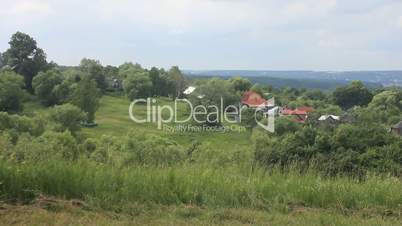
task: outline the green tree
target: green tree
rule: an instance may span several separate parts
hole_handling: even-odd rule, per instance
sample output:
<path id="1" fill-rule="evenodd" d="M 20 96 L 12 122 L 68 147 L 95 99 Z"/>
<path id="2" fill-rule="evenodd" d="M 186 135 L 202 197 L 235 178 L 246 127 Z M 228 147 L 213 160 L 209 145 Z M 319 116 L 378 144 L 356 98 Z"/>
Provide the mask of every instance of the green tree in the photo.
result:
<path id="1" fill-rule="evenodd" d="M 50 116 L 51 120 L 55 122 L 57 127 L 56 130 L 62 132 L 66 130 L 68 130 L 73 134 L 80 130 L 81 126 L 80 127 L 80 123 L 86 119 L 86 117 L 85 113 L 81 111 L 81 109 L 71 104 L 65 104 L 63 105 L 59 105 L 52 108 L 50 112 Z"/>
<path id="2" fill-rule="evenodd" d="M 322 101 L 326 99 L 326 97 L 325 93 L 318 89 L 310 89 L 312 90 L 307 90 L 302 96 L 303 98 L 313 100 L 322 100 Z"/>
<path id="3" fill-rule="evenodd" d="M 164 90 L 167 89 L 168 89 L 166 79 L 158 68 L 154 67 L 153 66 L 149 72 L 149 74 L 152 84 L 152 95 L 154 95 L 159 96 L 164 95 Z"/>
<path id="4" fill-rule="evenodd" d="M 402 110 L 402 91 L 400 90 L 386 90 L 374 96 L 371 102 L 370 101 L 369 108 L 370 108 L 374 110 L 385 111 L 390 111 L 398 113 Z"/>
<path id="5" fill-rule="evenodd" d="M 259 94 L 263 97 L 264 97 L 264 94 L 265 90 L 263 85 L 257 83 L 253 85 L 250 89 L 252 91 Z"/>
<path id="6" fill-rule="evenodd" d="M 22 104 L 23 92 L 22 88 L 24 84 L 21 76 L 12 71 L 8 70 L 0 71 L 0 111 L 11 112 L 13 113 L 21 111 L 23 107 Z"/>
<path id="7" fill-rule="evenodd" d="M 79 68 L 82 71 L 88 75 L 90 79 L 92 79 L 96 81 L 98 87 L 102 92 L 106 90 L 107 86 L 106 78 L 104 69 L 103 67 L 98 60 L 95 60 L 85 58 L 81 60 Z"/>
<path id="8" fill-rule="evenodd" d="M 338 87 L 333 93 L 333 99 L 335 103 L 336 104 L 340 106 L 344 109 L 348 109 L 355 106 L 366 106 L 372 100 L 373 96 L 369 89 L 365 87 L 361 81 L 354 81 L 352 82 L 348 86 Z"/>
<path id="9" fill-rule="evenodd" d="M 169 71 L 167 76 L 172 85 L 171 94 L 173 98 L 177 98 L 182 96 L 182 92 L 184 91 L 186 83 L 185 79 L 183 75 L 178 66 L 173 66 Z"/>
<path id="10" fill-rule="evenodd" d="M 18 32 L 11 36 L 11 39 L 9 43 L 10 47 L 3 55 L 5 64 L 10 66 L 15 72 L 24 76 L 25 86 L 31 93 L 33 91 L 32 86 L 32 81 L 34 76 L 36 76 L 39 71 L 46 69 L 47 65 L 46 56 L 43 50 L 37 47 L 37 43 L 33 38 L 28 35 L 21 32 Z"/>
<path id="11" fill-rule="evenodd" d="M 251 88 L 252 84 L 248 79 L 240 77 L 241 76 L 237 76 L 230 79 L 229 78 L 229 82 L 233 85 L 235 91 L 239 92 L 243 92 L 249 90 Z"/>
<path id="12" fill-rule="evenodd" d="M 120 78 L 124 80 L 126 78 L 130 75 L 140 72 L 144 72 L 145 71 L 141 66 L 140 64 L 134 64 L 130 62 L 128 62 L 123 64 L 118 67 L 118 74 Z"/>
<path id="13" fill-rule="evenodd" d="M 152 83 L 148 72 L 138 72 L 133 74 L 127 75 L 127 77 L 123 82 L 123 87 L 125 92 L 127 96 L 130 100 L 133 100 L 137 98 L 146 98 L 150 96 L 152 91 Z"/>
<path id="14" fill-rule="evenodd" d="M 88 78 L 85 78 L 79 82 L 77 87 L 73 95 L 72 103 L 80 108 L 81 110 L 87 114 L 87 123 L 93 123 L 95 118 L 95 114 L 99 106 L 99 91 L 98 89 L 95 81 Z"/>
<path id="15" fill-rule="evenodd" d="M 225 108 L 229 105 L 235 104 L 239 102 L 239 97 L 235 93 L 232 84 L 226 80 L 218 78 L 211 78 L 207 83 L 200 85 L 196 91 L 191 94 L 190 100 L 194 106 L 198 105 L 209 106 L 215 106 L 220 108 L 221 104 L 221 100 L 223 100 L 223 107 Z M 208 125 L 209 124 L 214 125 L 220 125 L 220 122 L 222 122 L 222 118 L 220 118 L 221 114 L 218 114 L 216 119 L 214 112 L 217 110 L 213 108 L 207 108 L 207 114 L 210 114 L 209 120 L 206 120 L 206 118 L 202 118 L 207 115 L 198 115 L 197 119 L 200 121 L 209 121 Z M 222 111 L 218 113 L 223 113 Z"/>
<path id="16" fill-rule="evenodd" d="M 1 70 L 4 65 L 3 60 L 4 62 L 2 54 L 0 51 L 0 68 Z"/>
<path id="17" fill-rule="evenodd" d="M 56 70 L 49 70 L 45 72 L 40 72 L 33 80 L 33 88 L 36 94 L 44 105 L 49 106 L 60 103 L 59 96 L 61 95 L 56 95 L 56 92 L 61 88 L 55 88 L 60 86 L 63 82 L 63 78 L 60 72 Z"/>

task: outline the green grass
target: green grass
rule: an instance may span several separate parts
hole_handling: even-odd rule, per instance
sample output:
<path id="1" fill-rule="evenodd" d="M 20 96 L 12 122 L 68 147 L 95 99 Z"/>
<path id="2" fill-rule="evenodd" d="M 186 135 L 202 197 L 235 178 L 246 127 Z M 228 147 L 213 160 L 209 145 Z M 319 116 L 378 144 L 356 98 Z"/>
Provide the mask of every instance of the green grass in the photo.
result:
<path id="1" fill-rule="evenodd" d="M 233 169 L 211 169 L 200 166 L 179 166 L 170 168 L 140 167 L 133 166 L 128 168 L 118 169 L 108 165 L 98 165 L 86 160 L 76 162 L 51 161 L 42 163 L 17 165 L 0 162 L 0 196 L 7 200 L 13 200 L 28 201 L 33 199 L 35 194 L 41 193 L 67 199 L 83 199 L 103 209 L 114 210 L 121 210 L 133 203 L 169 205 L 179 205 L 184 204 L 211 207 L 264 209 L 286 209 L 293 205 L 298 205 L 311 208 L 346 210 L 359 210 L 371 208 L 381 211 L 390 210 L 396 214 L 401 214 L 402 198 L 402 182 L 398 179 L 391 177 L 370 176 L 363 182 L 344 177 L 340 178 L 325 179 L 312 172 L 301 175 L 294 172 L 285 174 L 274 170 L 269 173 L 258 172 L 248 173 Z"/>
<path id="2" fill-rule="evenodd" d="M 158 129 L 156 123 L 136 123 L 131 120 L 128 111 L 130 102 L 125 96 L 103 96 L 100 102 L 100 107 L 96 114 L 96 121 L 99 125 L 94 128 L 83 128 L 84 134 L 90 137 L 99 137 L 103 135 L 121 136 L 126 135 L 130 131 L 134 131 L 137 133 L 145 133 L 156 134 L 173 139 L 180 144 L 184 145 L 188 145 L 196 141 L 203 143 L 206 142 L 210 144 L 217 149 L 224 149 L 241 148 L 248 149 L 251 142 L 250 139 L 250 131 L 238 132 L 234 131 L 222 133 L 223 132 L 194 132 L 190 133 L 178 132 L 169 132 Z M 146 105 L 139 105 L 134 108 L 134 113 L 140 117 L 145 117 Z M 167 98 L 158 98 L 157 100 L 159 105 L 168 105 L 173 106 L 174 102 Z M 183 104 L 179 104 L 178 112 L 179 118 L 186 116 L 185 106 Z"/>

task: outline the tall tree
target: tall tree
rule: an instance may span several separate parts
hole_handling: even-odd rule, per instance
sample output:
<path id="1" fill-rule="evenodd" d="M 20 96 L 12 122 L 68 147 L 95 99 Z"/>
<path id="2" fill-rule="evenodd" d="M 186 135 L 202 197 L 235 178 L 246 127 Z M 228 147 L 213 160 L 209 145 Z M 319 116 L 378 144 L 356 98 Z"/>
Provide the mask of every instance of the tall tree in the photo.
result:
<path id="1" fill-rule="evenodd" d="M 137 98 L 146 98 L 150 96 L 152 91 L 152 83 L 148 72 L 137 72 L 126 76 L 128 77 L 123 81 L 123 87 L 126 94 L 130 99 L 131 100 L 133 100 Z"/>
<path id="2" fill-rule="evenodd" d="M 130 75 L 139 72 L 143 72 L 144 70 L 139 63 L 134 64 L 131 62 L 126 62 L 118 67 L 118 74 L 121 80 L 122 78 L 123 80 L 129 76 L 127 75 Z"/>
<path id="3" fill-rule="evenodd" d="M 46 59 L 46 55 L 43 50 L 37 47 L 37 43 L 33 38 L 26 34 L 21 32 L 18 32 L 11 36 L 11 39 L 9 43 L 10 47 L 3 55 L 5 64 L 10 66 L 15 72 L 24 76 L 25 86 L 31 93 L 33 91 L 32 86 L 32 82 L 34 75 L 35 77 L 40 70 L 46 69 L 47 65 Z"/>
<path id="4" fill-rule="evenodd" d="M 73 95 L 72 103 L 77 106 L 83 111 L 87 114 L 87 123 L 93 123 L 95 118 L 95 112 L 97 111 L 99 104 L 99 92 L 95 80 L 90 79 L 86 77 L 79 82 L 77 87 Z"/>
<path id="5" fill-rule="evenodd" d="M 153 88 L 152 90 L 152 94 L 158 96 L 164 95 L 164 90 L 168 87 L 165 87 L 167 83 L 165 76 L 163 76 L 162 71 L 155 67 L 152 67 L 149 73 Z"/>
<path id="6" fill-rule="evenodd" d="M 89 78 L 95 80 L 96 82 L 98 87 L 102 92 L 106 90 L 107 86 L 105 72 L 103 67 L 98 60 L 95 60 L 85 58 L 81 60 L 80 65 L 80 70 L 88 74 Z"/>
<path id="7" fill-rule="evenodd" d="M 230 79 L 229 80 L 233 87 L 235 91 L 239 92 L 243 92 L 249 90 L 251 88 L 252 84 L 248 79 L 240 77 L 241 76 L 237 76 Z"/>
<path id="8" fill-rule="evenodd" d="M 207 107 L 207 112 L 210 116 L 203 114 L 197 116 L 197 120 L 202 121 L 207 121 L 206 124 L 215 125 L 220 125 L 222 121 L 221 114 L 219 114 L 224 112 L 217 112 L 217 114 L 210 114 L 211 113 L 216 112 L 216 108 L 211 108 L 207 106 L 215 106 L 220 108 L 221 103 L 225 109 L 228 105 L 232 105 L 238 103 L 239 99 L 236 95 L 232 85 L 229 81 L 218 78 L 212 78 L 205 83 L 199 86 L 190 96 L 190 101 L 194 106 L 201 105 Z"/>
<path id="9" fill-rule="evenodd" d="M 0 70 L 2 68 L 4 64 L 3 61 L 3 57 L 1 51 L 0 54 Z"/>
<path id="10" fill-rule="evenodd" d="M 178 66 L 174 66 L 169 70 L 168 75 L 168 79 L 172 82 L 173 86 L 172 93 L 171 93 L 173 98 L 181 97 L 183 90 L 184 92 L 185 86 L 185 80 L 183 75 Z"/>
<path id="11" fill-rule="evenodd" d="M 333 99 L 335 103 L 345 109 L 348 109 L 354 106 L 364 106 L 371 102 L 373 95 L 367 87 L 365 87 L 361 81 L 352 81 L 349 85 L 341 87 L 338 87 L 333 93 Z"/>

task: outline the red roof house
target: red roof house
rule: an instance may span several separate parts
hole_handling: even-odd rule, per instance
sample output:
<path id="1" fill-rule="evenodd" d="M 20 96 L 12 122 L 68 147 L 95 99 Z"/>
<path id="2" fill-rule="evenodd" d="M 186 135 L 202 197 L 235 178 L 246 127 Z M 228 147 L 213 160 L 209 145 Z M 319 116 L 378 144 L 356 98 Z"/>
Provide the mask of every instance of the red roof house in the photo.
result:
<path id="1" fill-rule="evenodd" d="M 296 116 L 295 120 L 298 122 L 304 123 L 306 121 L 308 113 L 312 112 L 314 109 L 310 107 L 302 107 L 294 109 L 295 110 L 285 107 L 284 107 L 281 112 L 282 115 L 287 116 Z"/>
<path id="2" fill-rule="evenodd" d="M 272 99 L 268 100 L 267 100 L 264 98 L 258 93 L 251 91 L 246 91 L 243 95 L 242 99 L 241 100 L 241 104 L 245 105 L 249 107 L 261 107 L 270 106 L 274 106 Z"/>

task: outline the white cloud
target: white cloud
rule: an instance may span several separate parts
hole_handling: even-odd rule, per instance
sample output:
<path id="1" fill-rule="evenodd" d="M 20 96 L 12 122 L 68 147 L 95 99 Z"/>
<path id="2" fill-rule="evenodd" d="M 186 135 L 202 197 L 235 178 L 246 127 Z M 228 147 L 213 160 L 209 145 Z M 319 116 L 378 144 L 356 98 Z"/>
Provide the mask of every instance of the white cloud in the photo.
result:
<path id="1" fill-rule="evenodd" d="M 70 64 L 85 56 L 112 59 L 114 64 L 134 58 L 141 62 L 166 64 L 178 64 L 188 68 L 198 68 L 215 63 L 215 67 L 219 67 L 218 63 L 226 63 L 232 66 L 248 64 L 250 68 L 275 68 L 275 65 L 285 70 L 287 65 L 295 69 L 301 69 L 319 65 L 323 68 L 334 66 L 334 59 L 341 58 L 339 67 L 330 69 L 342 69 L 342 65 L 363 65 L 363 61 L 357 61 L 356 56 L 363 57 L 368 66 L 381 65 L 385 68 L 387 56 L 396 58 L 400 55 L 395 49 L 402 49 L 402 45 L 399 41 L 402 37 L 402 1 L 396 0 L 171 0 L 94 0 L 90 1 L 74 0 L 13 0 L 0 0 L 0 11 L 0 51 L 7 47 L 8 39 L 13 32 L 20 30 L 31 34 L 38 39 L 40 46 L 48 47 L 47 53 L 62 64 Z M 381 54 L 368 54 L 380 52 Z"/>
<path id="2" fill-rule="evenodd" d="M 8 6 L 0 8 L 0 13 L 3 14 L 18 16 L 23 16 L 27 14 L 46 14 L 50 12 L 51 8 L 48 2 L 45 1 L 35 0 L 30 1 L 26 0 L 19 0 L 11 2 L 9 0 L 7 4 L 0 2 L 3 6 L 6 5 Z"/>

